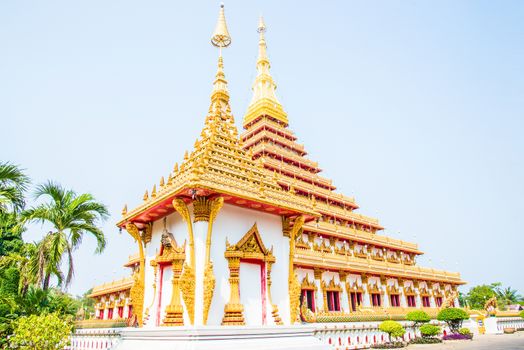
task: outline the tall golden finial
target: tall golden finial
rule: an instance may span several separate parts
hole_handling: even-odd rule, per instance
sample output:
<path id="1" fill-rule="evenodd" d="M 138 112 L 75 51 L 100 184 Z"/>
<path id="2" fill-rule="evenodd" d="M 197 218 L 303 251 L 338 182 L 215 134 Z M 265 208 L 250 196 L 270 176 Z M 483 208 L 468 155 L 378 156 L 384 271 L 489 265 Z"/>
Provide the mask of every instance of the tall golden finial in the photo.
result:
<path id="1" fill-rule="evenodd" d="M 219 15 L 216 26 L 211 39 L 211 43 L 215 46 L 221 48 L 228 47 L 231 43 L 231 38 L 228 31 L 226 23 L 225 15 L 224 10 L 224 4 L 222 3 L 220 7 Z"/>
<path id="2" fill-rule="evenodd" d="M 213 103 L 214 109 L 221 111 L 228 102 L 229 100 L 229 95 L 227 89 L 227 82 L 225 78 L 222 54 L 222 48 L 228 47 L 231 43 L 231 38 L 228 31 L 226 23 L 223 4 L 221 4 L 219 15 L 216 26 L 211 39 L 212 45 L 219 48 L 218 68 L 213 85 L 213 89 L 211 97 Z M 220 103 L 216 102 L 223 101 Z"/>
<path id="3" fill-rule="evenodd" d="M 267 54 L 267 47 L 265 37 L 265 33 L 267 29 L 263 17 L 260 15 L 257 31 L 259 33 L 258 56 L 256 65 L 257 71 L 257 75 L 253 84 L 253 96 L 243 121 L 244 127 L 257 118 L 262 115 L 269 115 L 278 120 L 287 126 L 288 122 L 287 116 L 275 93 L 276 85 L 270 73 L 270 63 Z"/>

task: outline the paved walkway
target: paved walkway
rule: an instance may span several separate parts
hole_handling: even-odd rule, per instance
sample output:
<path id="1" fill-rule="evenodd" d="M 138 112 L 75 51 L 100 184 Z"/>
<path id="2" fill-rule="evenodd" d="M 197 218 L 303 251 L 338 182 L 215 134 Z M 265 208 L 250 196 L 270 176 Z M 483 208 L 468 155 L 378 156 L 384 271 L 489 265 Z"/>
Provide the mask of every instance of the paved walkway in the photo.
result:
<path id="1" fill-rule="evenodd" d="M 518 332 L 514 334 L 490 335 L 476 335 L 472 341 L 446 341 L 442 344 L 424 345 L 409 345 L 406 349 L 410 349 L 414 350 L 416 349 L 437 350 L 444 349 L 448 350 L 463 349 L 486 350 L 497 350 L 501 349 L 506 350 L 524 350 L 524 332 Z"/>

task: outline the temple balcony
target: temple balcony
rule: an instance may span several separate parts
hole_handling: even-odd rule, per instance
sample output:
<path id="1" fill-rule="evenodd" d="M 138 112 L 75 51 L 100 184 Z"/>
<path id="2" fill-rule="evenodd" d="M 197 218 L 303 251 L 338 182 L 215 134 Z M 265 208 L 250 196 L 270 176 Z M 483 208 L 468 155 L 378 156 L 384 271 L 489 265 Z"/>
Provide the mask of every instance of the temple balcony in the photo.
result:
<path id="1" fill-rule="evenodd" d="M 354 273 L 362 273 L 367 274 L 392 276 L 410 279 L 445 282 L 455 284 L 466 284 L 460 278 L 460 274 L 458 273 L 415 266 L 404 265 L 396 263 L 377 261 L 370 259 L 363 259 L 355 256 L 343 255 L 300 249 L 295 252 L 294 263 L 300 266 L 308 266 L 314 268 L 316 267 L 326 269 L 347 271 Z"/>
<path id="2" fill-rule="evenodd" d="M 318 221 L 320 222 L 311 222 L 304 224 L 304 230 L 345 239 L 361 243 L 384 247 L 406 252 L 417 254 L 422 254 L 423 252 L 419 250 L 417 244 L 387 237 L 340 225 L 333 224 L 328 222 Z"/>

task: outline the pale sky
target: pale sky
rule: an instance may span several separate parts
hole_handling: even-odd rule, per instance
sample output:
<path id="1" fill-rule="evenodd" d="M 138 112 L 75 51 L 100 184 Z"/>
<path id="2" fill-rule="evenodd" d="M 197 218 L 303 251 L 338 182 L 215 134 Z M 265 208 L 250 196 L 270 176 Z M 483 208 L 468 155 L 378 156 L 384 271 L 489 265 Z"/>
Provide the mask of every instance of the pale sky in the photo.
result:
<path id="1" fill-rule="evenodd" d="M 524 1 L 368 1 L 325 1 L 226 1 L 226 15 L 233 45 L 224 51 L 225 72 L 229 83 L 232 109 L 239 127 L 250 99 L 255 70 L 258 36 L 256 29 L 259 14 L 263 14 L 268 28 L 266 35 L 278 95 L 288 113 L 292 130 L 340 191 L 356 197 L 360 213 L 378 217 L 388 236 L 418 243 L 425 255 L 418 260 L 420 265 L 459 271 L 470 286 L 499 281 L 524 293 L 521 267 L 524 248 L 524 142 L 522 136 L 524 129 Z M 220 4 L 214 1 L 53 1 L 4 1 L 0 2 L 0 160 L 20 164 L 36 184 L 51 179 L 79 192 L 89 192 L 109 206 L 112 216 L 103 227 L 109 242 L 103 255 L 94 255 L 95 241 L 89 237 L 75 254 L 76 276 L 70 291 L 79 294 L 96 284 L 129 274 L 121 265 L 137 248 L 126 233 L 119 234 L 115 224 L 125 203 L 131 208 L 140 203 L 144 192 L 172 169 L 200 133 L 209 104 L 209 96 L 216 67 L 217 50 L 209 44 Z M 35 226 L 24 235 L 27 240 L 37 240 L 45 229 Z"/>

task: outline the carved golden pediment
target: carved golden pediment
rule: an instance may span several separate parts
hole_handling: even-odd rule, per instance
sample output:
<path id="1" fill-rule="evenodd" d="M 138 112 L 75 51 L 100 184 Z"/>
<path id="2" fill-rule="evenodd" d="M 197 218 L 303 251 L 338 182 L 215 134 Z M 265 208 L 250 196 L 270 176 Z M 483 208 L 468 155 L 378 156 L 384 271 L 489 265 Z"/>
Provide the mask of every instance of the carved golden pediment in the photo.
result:
<path id="1" fill-rule="evenodd" d="M 408 285 L 410 286 L 405 286 L 404 289 L 404 294 L 407 295 L 414 295 L 416 294 L 415 290 L 412 285 Z"/>
<path id="2" fill-rule="evenodd" d="M 397 285 L 390 285 L 392 286 L 387 286 L 388 295 L 389 294 L 400 294 L 400 287 L 399 289 Z"/>
<path id="3" fill-rule="evenodd" d="M 272 251 L 273 249 L 268 250 L 263 243 L 258 230 L 256 222 L 249 231 L 240 239 L 238 243 L 232 245 L 226 240 L 226 253 L 225 251 L 226 258 L 229 256 L 233 256 L 238 257 L 242 259 L 255 259 L 273 262 L 275 261 Z"/>
<path id="4" fill-rule="evenodd" d="M 328 282 L 327 285 L 325 281 L 322 281 L 322 289 L 325 291 L 342 291 L 342 286 L 339 284 L 335 283 L 335 280 L 333 276 L 329 283 Z"/>
<path id="5" fill-rule="evenodd" d="M 314 281 L 309 281 L 308 276 L 307 274 L 303 279 L 301 283 L 301 289 L 317 290 L 317 287 Z"/>
<path id="6" fill-rule="evenodd" d="M 382 294 L 382 291 L 379 287 L 377 282 L 368 283 L 367 288 L 369 293 L 378 293 Z"/>
<path id="7" fill-rule="evenodd" d="M 364 291 L 364 290 L 362 286 L 363 285 L 359 285 L 358 286 L 357 281 L 355 281 L 352 283 L 347 282 L 346 284 L 346 288 L 348 292 L 359 292 L 363 293 Z"/>

